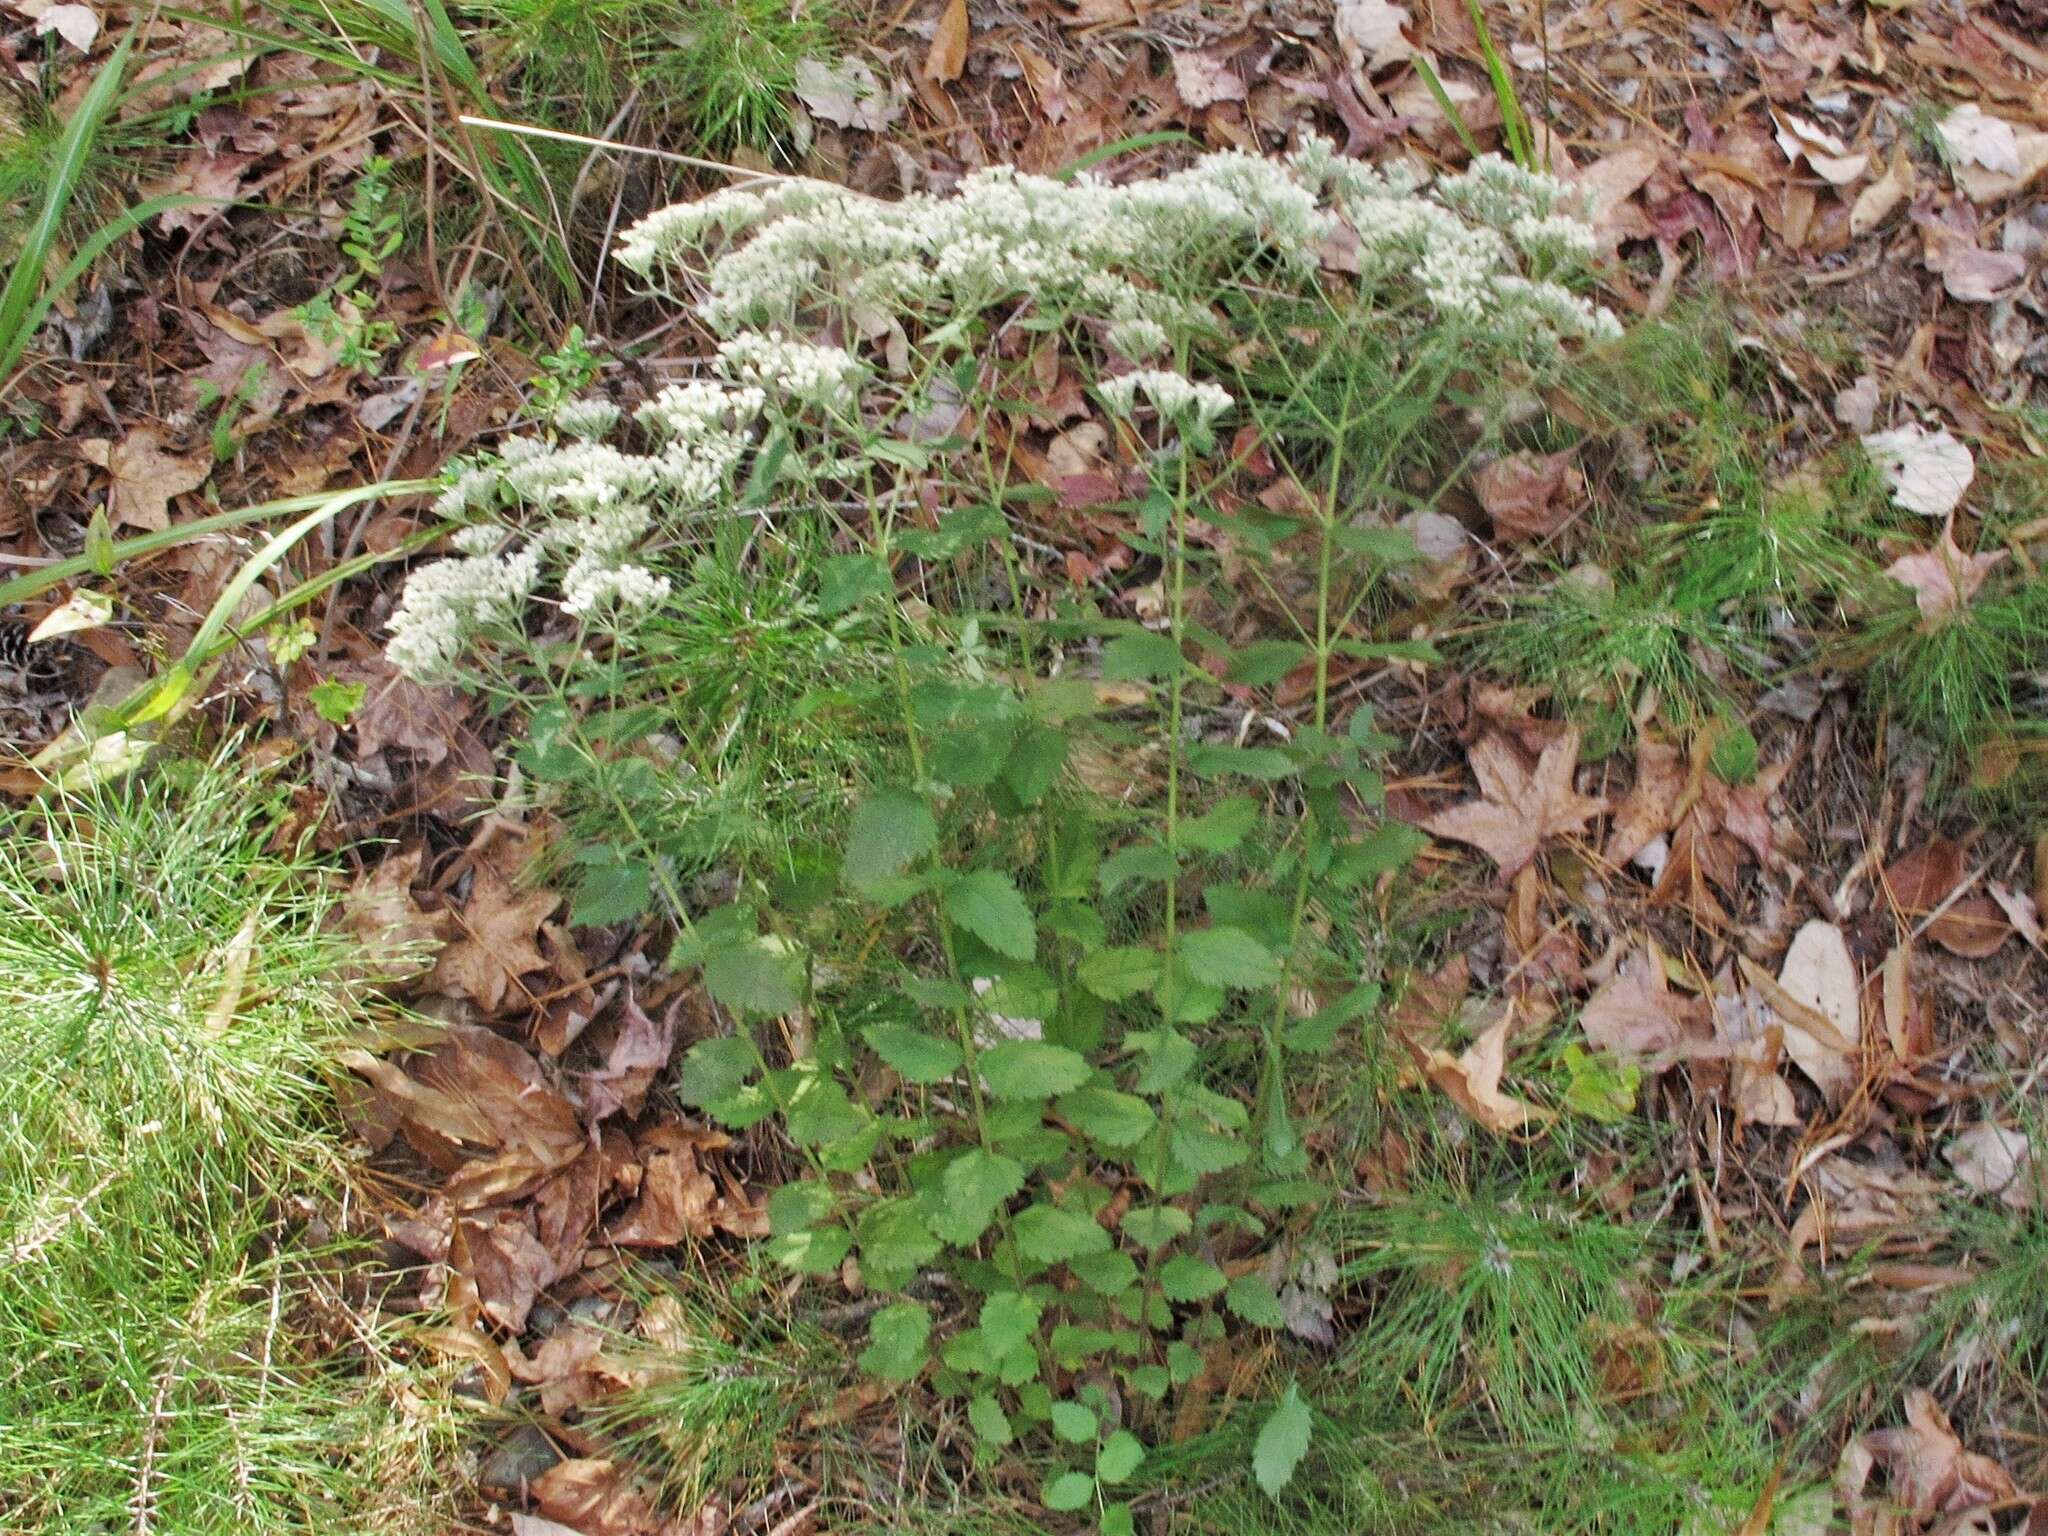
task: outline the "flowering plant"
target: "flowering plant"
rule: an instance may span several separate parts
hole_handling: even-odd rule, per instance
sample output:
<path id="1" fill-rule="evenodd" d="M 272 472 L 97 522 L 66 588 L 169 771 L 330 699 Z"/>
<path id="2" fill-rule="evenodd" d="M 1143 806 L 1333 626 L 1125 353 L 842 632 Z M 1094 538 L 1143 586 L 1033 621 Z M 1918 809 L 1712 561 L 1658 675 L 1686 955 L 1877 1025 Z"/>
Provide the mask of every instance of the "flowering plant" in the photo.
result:
<path id="1" fill-rule="evenodd" d="M 585 401 L 455 473 L 442 500 L 462 553 L 415 574 L 392 621 L 391 658 L 415 676 L 498 673 L 534 711 L 529 768 L 562 788 L 564 753 L 593 773 L 581 918 L 635 917 L 656 891 L 677 934 L 667 962 L 692 967 L 733 1027 L 686 1052 L 674 1091 L 731 1131 L 773 1122 L 799 1172 L 769 1202 L 771 1257 L 796 1272 L 884 1294 L 856 1363 L 872 1379 L 958 1404 L 979 1458 L 1043 1427 L 1056 1445 L 1041 1502 L 1128 1533 L 1145 1444 L 1235 1324 L 1327 1343 L 1332 1303 L 1296 1213 L 1323 1198 L 1290 1086 L 1376 1011 L 1377 908 L 1418 835 L 1382 817 L 1372 713 L 1341 696 L 1339 664 L 1432 659 L 1425 646 L 1368 637 L 1386 569 L 1417 554 L 1391 514 L 1429 506 L 1504 417 L 1496 404 L 1615 323 L 1576 294 L 1593 242 L 1560 185 L 1492 159 L 1431 185 L 1380 175 L 1313 142 L 1280 162 L 1224 153 L 1134 184 L 977 172 L 950 194 L 884 203 L 804 180 L 733 190 L 653 215 L 626 234 L 621 259 L 698 318 L 716 343 L 700 370 L 624 413 Z M 1293 1385 L 1258 1436 L 1257 1479 L 1276 1493 L 1309 1447 L 1312 1413 Z M 1204 604 L 1210 572 L 1260 597 L 1280 634 L 1244 634 L 1241 603 Z M 740 824 L 782 834 L 759 861 L 678 831 Z M 773 796 L 743 812 L 722 786 L 774 780 Z M 1119 593 L 1097 569 L 1144 573 Z"/>

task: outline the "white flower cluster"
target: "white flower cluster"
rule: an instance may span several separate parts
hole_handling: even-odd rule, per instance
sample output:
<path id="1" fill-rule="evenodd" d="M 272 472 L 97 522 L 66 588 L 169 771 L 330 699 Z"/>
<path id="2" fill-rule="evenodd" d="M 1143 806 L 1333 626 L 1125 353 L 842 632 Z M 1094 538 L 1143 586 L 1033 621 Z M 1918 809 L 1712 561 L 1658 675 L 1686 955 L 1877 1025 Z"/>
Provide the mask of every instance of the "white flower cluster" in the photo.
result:
<path id="1" fill-rule="evenodd" d="M 443 677 L 473 631 L 488 623 L 513 621 L 529 599 L 539 575 L 540 550 L 530 546 L 505 559 L 483 554 L 434 562 L 411 575 L 400 605 L 391 621 L 386 656 L 399 671 L 418 680 Z"/>
<path id="2" fill-rule="evenodd" d="M 722 374 L 778 398 L 831 411 L 847 410 L 856 402 L 860 385 L 869 370 L 846 349 L 753 332 L 743 332 L 719 344 L 717 366 Z"/>
<path id="3" fill-rule="evenodd" d="M 1210 427 L 1234 406 L 1234 398 L 1221 387 L 1206 381 L 1196 382 L 1179 373 L 1162 370 L 1139 370 L 1103 382 L 1096 391 L 1113 412 L 1127 418 L 1134 413 L 1137 397 L 1141 392 L 1161 417 L 1182 427 L 1190 423 L 1205 429 Z"/>
<path id="4" fill-rule="evenodd" d="M 1491 155 L 1432 185 L 1339 158 L 1325 141 L 1312 140 L 1283 160 L 1230 151 L 1208 155 L 1171 175 L 1120 186 L 1086 175 L 1063 181 L 996 166 L 965 177 L 951 195 L 918 194 L 890 204 L 809 181 L 725 193 L 649 216 L 625 236 L 620 259 L 644 276 L 672 270 L 700 276 L 706 292 L 699 313 L 714 330 L 800 332 L 834 312 L 871 337 L 911 314 L 937 321 L 1022 297 L 1042 311 L 1100 322 L 1112 347 L 1134 362 L 1153 357 L 1211 324 L 1204 307 L 1175 296 L 1255 265 L 1270 279 L 1313 277 L 1346 227 L 1357 236 L 1362 280 L 1376 289 L 1411 281 L 1437 317 L 1497 335 L 1510 346 L 1554 347 L 1558 341 L 1613 334 L 1617 323 L 1570 292 L 1596 249 L 1592 231 L 1564 184 Z"/>
<path id="5" fill-rule="evenodd" d="M 701 288 L 698 316 L 720 340 L 708 377 L 668 386 L 636 409 L 621 448 L 621 412 L 600 399 L 565 403 L 553 411 L 549 434 L 508 438 L 492 458 L 457 468 L 435 511 L 458 523 L 457 555 L 416 571 L 391 622 L 390 659 L 410 676 L 443 676 L 479 627 L 523 623 L 529 606 L 553 596 L 562 615 L 586 623 L 668 601 L 671 586 L 643 553 L 652 540 L 682 543 L 681 523 L 732 506 L 756 445 L 771 431 L 796 447 L 771 466 L 784 483 L 861 484 L 883 460 L 879 434 L 846 431 L 854 416 L 912 409 L 907 348 L 970 335 L 964 323 L 997 306 L 1026 305 L 1034 322 L 1063 321 L 1136 367 L 1097 386 L 1107 408 L 1128 418 L 1144 403 L 1198 452 L 1235 402 L 1222 387 L 1153 364 L 1222 336 L 1213 296 L 1234 282 L 1301 296 L 1355 279 L 1355 301 L 1391 327 L 1444 327 L 1512 356 L 1554 353 L 1563 341 L 1618 332 L 1616 321 L 1572 291 L 1594 253 L 1593 236 L 1568 188 L 1491 156 L 1435 183 L 1347 160 L 1313 140 L 1283 159 L 1217 152 L 1163 177 L 1118 186 L 1088 174 L 1061 181 L 998 166 L 966 176 L 952 192 L 885 202 L 825 183 L 788 179 L 737 188 L 649 215 L 621 239 L 619 261 L 651 281 L 678 274 Z"/>

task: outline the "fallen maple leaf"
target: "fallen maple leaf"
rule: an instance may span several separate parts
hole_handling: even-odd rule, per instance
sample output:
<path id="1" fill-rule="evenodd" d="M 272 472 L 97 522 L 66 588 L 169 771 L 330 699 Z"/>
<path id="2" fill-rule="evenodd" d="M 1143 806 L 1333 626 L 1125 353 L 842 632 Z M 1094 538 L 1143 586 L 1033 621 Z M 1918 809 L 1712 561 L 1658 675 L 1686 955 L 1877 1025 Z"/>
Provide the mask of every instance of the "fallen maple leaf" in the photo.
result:
<path id="1" fill-rule="evenodd" d="M 468 901 L 460 914 L 461 934 L 441 952 L 427 985 L 443 995 L 467 997 L 486 1013 L 497 1013 L 517 978 L 542 968 L 547 961 L 533 940 L 538 928 L 560 905 L 560 895 L 544 888 L 520 896 L 491 865 L 479 863 Z"/>
<path id="2" fill-rule="evenodd" d="M 1903 556 L 1886 568 L 1885 576 L 1913 590 L 1920 615 L 1931 625 L 1970 603 L 1992 570 L 2009 557 L 2006 550 L 1967 555 L 1954 543 L 1952 518 L 1944 526 L 1939 543 Z"/>
<path id="3" fill-rule="evenodd" d="M 175 453 L 156 429 L 142 425 L 130 431 L 118 444 L 94 437 L 79 441 L 78 450 L 87 460 L 105 469 L 111 478 L 108 501 L 110 518 L 115 526 L 130 526 L 157 533 L 169 527 L 169 503 L 174 497 L 199 489 L 211 475 L 215 464 L 210 451 Z"/>
<path id="4" fill-rule="evenodd" d="M 1482 798 L 1441 810 L 1422 824 L 1431 834 L 1478 847 L 1494 859 L 1503 880 L 1520 871 L 1549 838 L 1578 832 L 1607 808 L 1604 800 L 1580 795 L 1573 786 L 1580 741 L 1578 730 L 1570 729 L 1543 751 L 1533 771 L 1524 767 L 1522 757 L 1504 737 L 1490 732 L 1471 749 L 1468 760 L 1481 788 Z"/>

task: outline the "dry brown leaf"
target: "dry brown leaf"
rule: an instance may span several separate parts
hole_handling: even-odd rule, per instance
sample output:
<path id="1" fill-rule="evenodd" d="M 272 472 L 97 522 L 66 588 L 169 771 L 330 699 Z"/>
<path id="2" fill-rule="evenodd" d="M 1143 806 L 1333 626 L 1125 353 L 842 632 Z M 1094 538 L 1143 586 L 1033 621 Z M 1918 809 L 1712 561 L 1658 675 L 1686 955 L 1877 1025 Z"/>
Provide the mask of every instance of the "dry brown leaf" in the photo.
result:
<path id="1" fill-rule="evenodd" d="M 1882 872 L 1885 888 L 1909 928 L 1939 909 L 1942 914 L 1927 925 L 1927 937 L 1963 958 L 1982 959 L 1997 952 L 2014 930 L 1997 903 L 1987 896 L 1968 895 L 1944 906 L 1965 880 L 1967 857 L 1960 843 L 1937 836 L 1890 863 Z"/>
<path id="2" fill-rule="evenodd" d="M 1598 989 L 1579 1015 L 1581 1027 L 1592 1044 L 1652 1071 L 1662 1071 L 1683 1058 L 1705 1030 L 1704 1006 L 1699 1000 L 1673 991 L 1668 984 L 1664 966 L 1655 946 L 1647 945 L 1627 955 L 1614 977 Z"/>
<path id="3" fill-rule="evenodd" d="M 1499 458 L 1480 469 L 1474 477 L 1474 492 L 1499 536 L 1511 542 L 1523 542 L 1553 536 L 1569 523 L 1581 506 L 1584 484 L 1573 462 L 1573 451 L 1543 455 L 1521 452 Z"/>
<path id="4" fill-rule="evenodd" d="M 607 1233 L 607 1240 L 619 1246 L 668 1247 L 690 1238 L 702 1239 L 719 1230 L 746 1237 L 767 1236 L 766 1209 L 725 1196 L 718 1181 L 703 1167 L 699 1153 L 729 1144 L 723 1133 L 697 1130 L 678 1124 L 655 1126 L 640 1137 L 638 1152 L 644 1168 L 639 1199 Z"/>
<path id="5" fill-rule="evenodd" d="M 427 912 L 412 894 L 424 856 L 422 847 L 392 855 L 359 879 L 342 900 L 337 926 L 357 941 L 358 947 L 348 960 L 351 974 L 378 983 L 393 983 L 417 976 L 430 969 L 455 928 L 453 914 L 443 910 Z"/>
<path id="6" fill-rule="evenodd" d="M 2027 1134 L 1986 1121 L 1970 1128 L 1953 1138 L 1942 1152 L 1961 1182 L 1979 1193 L 1993 1195 L 2016 1210 L 2030 1207 L 2035 1193 L 2031 1168 L 2032 1148 Z"/>
<path id="7" fill-rule="evenodd" d="M 1505 1065 L 1507 1043 L 1522 1010 L 1517 1003 L 1504 1006 L 1498 1019 L 1456 1058 L 1440 1048 L 1426 1051 L 1419 1065 L 1430 1080 L 1476 1122 L 1497 1133 L 1510 1133 L 1532 1122 L 1546 1123 L 1556 1117 L 1553 1112 L 1503 1092 L 1499 1086 Z"/>
<path id="8" fill-rule="evenodd" d="M 1726 1055 L 1730 1070 L 1729 1098 L 1741 1123 L 1786 1127 L 1802 1123 L 1792 1087 L 1776 1069 L 1783 1053 L 1783 1032 L 1767 1005 L 1754 992 L 1717 989 L 1712 1001 L 1712 1023 L 1718 1046 Z"/>
<path id="9" fill-rule="evenodd" d="M 499 1326 L 516 1335 L 524 1329 L 529 1314 L 542 1289 L 560 1277 L 552 1257 L 534 1235 L 525 1212 L 502 1207 L 456 1219 L 447 1260 L 452 1270 L 473 1282 L 482 1311 Z"/>
<path id="10" fill-rule="evenodd" d="M 1784 1027 L 1785 1049 L 1802 1072 L 1819 1087 L 1831 1104 L 1839 1104 L 1861 1079 L 1860 1039 L 1861 1035 L 1860 979 L 1844 935 L 1838 926 L 1814 919 L 1802 927 L 1790 946 L 1775 984 L 1766 976 L 1752 977 Z"/>
<path id="11" fill-rule="evenodd" d="M 200 489 L 214 471 L 214 461 L 209 448 L 181 454 L 170 449 L 161 433 L 149 426 L 140 426 L 130 431 L 118 444 L 99 438 L 85 438 L 77 444 L 82 457 L 106 470 L 111 479 L 108 500 L 110 520 L 115 527 L 127 526 L 158 533 L 169 527 L 169 503 L 174 497 Z"/>
<path id="12" fill-rule="evenodd" d="M 1901 144 L 1881 176 L 1860 191 L 1850 210 L 1849 229 L 1852 238 L 1859 238 L 1882 225 L 1896 209 L 1913 196 L 1916 186 L 1916 172 L 1906 149 Z M 1854 429 L 1860 432 L 1870 430 L 1868 422 Z"/>
<path id="13" fill-rule="evenodd" d="M 1368 76 L 1415 56 L 1416 49 L 1404 32 L 1410 21 L 1408 9 L 1382 0 L 1339 0 L 1332 30 L 1349 66 Z"/>
<path id="14" fill-rule="evenodd" d="M 1930 626 L 1970 603 L 1992 570 L 2010 556 L 2007 550 L 1967 555 L 1953 542 L 1953 518 L 1945 525 L 1939 543 L 1900 557 L 1887 567 L 1884 575 L 1912 590 L 1922 618 Z"/>
<path id="15" fill-rule="evenodd" d="M 1504 880 L 1519 872 L 1549 838 L 1577 833 L 1607 808 L 1603 800 L 1578 794 L 1573 784 L 1580 742 L 1578 731 L 1569 730 L 1543 751 L 1533 771 L 1525 767 L 1519 752 L 1499 734 L 1488 733 L 1470 751 L 1469 760 L 1483 797 L 1440 811 L 1422 824 L 1431 834 L 1476 846 L 1493 858 Z"/>
<path id="16" fill-rule="evenodd" d="M 1688 770 L 1684 754 L 1673 744 L 1645 740 L 1638 746 L 1635 781 L 1614 814 L 1603 853 L 1604 862 L 1617 868 L 1634 859 L 1656 840 L 1670 831 L 1685 785 Z"/>
<path id="17" fill-rule="evenodd" d="M 2026 942 L 2038 950 L 2044 949 L 2044 933 L 2039 905 L 2034 897 L 2026 892 L 2013 889 L 2000 882 L 1990 880 L 1985 887 L 1991 898 L 2005 914 L 2010 923 Z"/>
<path id="18" fill-rule="evenodd" d="M 1872 1465 L 1882 1466 L 1888 1476 L 1890 1500 L 1920 1519 L 1955 1514 L 2016 1496 L 2018 1489 L 2010 1475 L 1992 1459 L 1966 1450 L 1938 1404 L 1924 1389 L 1914 1388 L 1905 1393 L 1905 1426 L 1866 1433 L 1846 1448 L 1837 1477 L 1837 1491 L 1853 1512 L 1866 1506 L 1861 1494 Z"/>
<path id="19" fill-rule="evenodd" d="M 447 996 L 467 997 L 487 1014 L 495 1014 L 502 1008 L 519 977 L 543 968 L 547 960 L 534 941 L 539 927 L 559 907 L 561 896 L 546 888 L 520 895 L 491 864 L 476 864 L 474 882 L 459 919 L 459 935 L 440 953 L 428 982 L 430 989 Z"/>
<path id="20" fill-rule="evenodd" d="M 928 79 L 947 84 L 959 78 L 964 68 L 970 34 L 969 16 L 965 0 L 951 0 L 938 23 L 923 65 L 923 73 Z"/>
<path id="21" fill-rule="evenodd" d="M 1219 103 L 1245 100 L 1247 90 L 1245 82 L 1232 65 L 1229 55 L 1211 51 L 1187 51 L 1173 54 L 1172 62 L 1176 88 L 1184 105 L 1197 110 Z"/>
<path id="22" fill-rule="evenodd" d="M 684 1536 L 687 1528 L 682 1522 L 660 1516 L 649 1492 L 637 1485 L 628 1472 L 608 1459 L 565 1459 L 541 1474 L 533 1483 L 532 1495 L 541 1514 L 586 1536 Z"/>

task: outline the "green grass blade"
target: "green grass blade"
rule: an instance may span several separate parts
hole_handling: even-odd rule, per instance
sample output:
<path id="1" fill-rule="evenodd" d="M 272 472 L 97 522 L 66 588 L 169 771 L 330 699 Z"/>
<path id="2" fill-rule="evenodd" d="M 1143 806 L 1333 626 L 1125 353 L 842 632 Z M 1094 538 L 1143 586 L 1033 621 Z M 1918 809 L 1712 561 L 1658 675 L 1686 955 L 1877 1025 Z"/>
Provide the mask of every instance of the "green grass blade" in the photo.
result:
<path id="1" fill-rule="evenodd" d="M 367 500 L 405 496 L 434 490 L 439 482 L 429 479 L 377 482 L 338 493 L 320 492 L 250 505 L 184 523 L 165 529 L 118 542 L 112 552 L 116 563 L 140 558 L 211 533 L 313 509 L 343 497 L 341 508 Z M 95 569 L 91 558 L 80 554 L 0 583 L 0 607 L 22 602 Z"/>
<path id="2" fill-rule="evenodd" d="M 43 272 L 99 132 L 121 94 L 133 36 L 124 37 L 94 77 L 86 93 L 67 122 L 56 149 L 42 203 L 26 233 L 14 267 L 0 293 L 0 353 L 9 369 L 25 347 L 31 331 L 29 324 L 42 283 Z"/>

